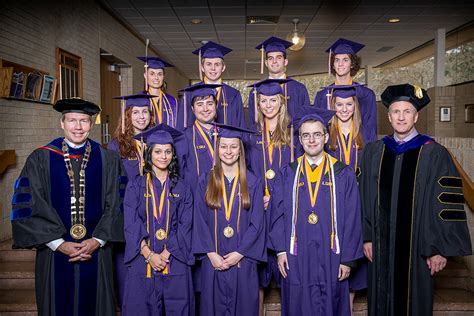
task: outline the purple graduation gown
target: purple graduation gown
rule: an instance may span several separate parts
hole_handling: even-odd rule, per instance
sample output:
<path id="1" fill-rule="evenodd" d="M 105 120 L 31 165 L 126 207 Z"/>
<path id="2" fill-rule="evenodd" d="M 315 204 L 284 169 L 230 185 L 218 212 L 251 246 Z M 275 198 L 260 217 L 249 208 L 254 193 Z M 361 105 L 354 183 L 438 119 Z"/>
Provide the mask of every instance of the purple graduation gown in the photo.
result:
<path id="1" fill-rule="evenodd" d="M 150 107 L 154 116 L 155 125 L 160 125 L 158 124 L 163 123 L 175 128 L 177 127 L 178 117 L 178 102 L 176 98 L 170 94 L 164 93 L 164 99 L 168 100 L 169 105 L 165 106 L 165 100 L 163 100 L 162 113 L 162 121 L 160 123 L 158 113 L 154 109 L 155 106 L 153 101 L 150 98 Z M 156 100 L 157 106 L 159 105 L 159 100 Z"/>
<path id="2" fill-rule="evenodd" d="M 287 111 L 290 117 L 290 118 L 294 117 L 300 107 L 309 106 L 310 104 L 308 92 L 304 84 L 303 84 L 293 79 L 283 85 L 283 89 L 287 90 L 288 101 L 287 104 Z M 254 89 L 252 88 L 249 95 L 248 104 L 249 104 L 248 111 L 248 128 L 253 130 L 257 130 L 257 124 L 255 120 Z M 291 79 L 289 77 L 286 79 Z"/>
<path id="3" fill-rule="evenodd" d="M 135 158 L 125 158 L 121 157 L 122 165 L 125 171 L 128 178 L 131 179 L 135 178 L 139 173 L 139 160 Z M 116 152 L 120 154 L 119 145 L 116 139 L 114 138 L 108 145 L 108 149 Z"/>
<path id="4" fill-rule="evenodd" d="M 201 292 L 201 315 L 258 315 L 258 286 L 257 263 L 266 261 L 265 222 L 264 218 L 262 192 L 262 182 L 247 171 L 247 179 L 251 205 L 249 209 L 242 209 L 240 215 L 240 233 L 237 232 L 238 198 L 234 205 L 230 219 L 230 226 L 234 228 L 234 235 L 230 238 L 224 237 L 223 230 L 227 225 L 224 208 L 217 209 L 217 227 L 214 231 L 215 219 L 214 221 L 215 212 L 206 205 L 205 196 L 208 180 L 208 174 L 200 177 L 195 197 L 194 223 L 193 230 L 193 253 L 202 261 Z M 217 253 L 222 256 L 234 251 L 238 252 L 244 256 L 240 263 L 224 271 L 215 271 L 206 253 L 216 251 L 215 231 L 217 235 Z M 227 187 L 226 190 L 229 196 L 233 181 L 229 182 L 225 177 Z"/>
<path id="5" fill-rule="evenodd" d="M 137 177 L 128 184 L 124 202 L 125 221 L 124 230 L 126 243 L 125 260 L 128 271 L 122 309 L 122 315 L 194 315 L 194 295 L 192 285 L 190 266 L 194 260 L 191 251 L 191 242 L 193 198 L 190 188 L 180 179 L 170 191 L 170 217 L 168 237 L 161 241 L 155 238 L 155 232 L 147 232 L 146 206 L 146 177 Z M 148 240 L 152 238 L 150 242 L 154 252 L 158 254 L 163 251 L 165 245 L 171 254 L 168 265 L 169 274 L 165 275 L 161 272 L 151 272 L 151 278 L 147 278 L 147 265 L 143 257 L 140 253 L 141 240 Z M 155 230 L 166 227 L 166 215 L 164 212 L 161 224 L 154 220 Z M 150 220 L 153 217 L 152 198 L 150 196 L 149 201 Z M 157 196 L 161 194 L 162 187 L 160 182 L 156 180 L 158 189 Z"/>
<path id="6" fill-rule="evenodd" d="M 262 139 L 262 135 L 250 135 L 249 139 L 246 144 L 246 156 L 247 168 L 263 181 L 263 194 L 265 194 L 265 174 L 263 156 Z M 275 252 L 269 250 L 267 263 L 261 263 L 258 265 L 259 281 L 259 286 L 264 288 L 268 287 L 273 276 L 275 279 L 278 286 L 281 281 L 281 276 L 278 269 Z M 283 167 L 290 163 L 291 155 L 290 147 L 283 145 L 280 151 L 276 146 L 273 151 L 273 159 L 271 167 L 267 166 L 267 170 L 271 168 L 275 173 Z M 269 192 L 272 194 L 273 188 L 273 183 L 275 179 L 266 179 Z M 265 211 L 266 226 L 268 230 L 270 217 L 269 216 L 269 212 Z"/>
<path id="7" fill-rule="evenodd" d="M 242 98 L 240 92 L 236 89 L 224 83 L 222 85 L 217 107 L 217 115 L 216 122 L 244 128 L 245 126 L 245 117 Z M 195 117 L 192 111 L 191 104 L 192 100 L 191 97 L 191 93 L 188 92 L 186 96 L 186 107 L 187 111 L 186 115 L 187 119 L 187 123 L 186 127 L 192 126 L 195 120 Z M 178 124 L 177 129 L 181 130 L 185 129 L 184 124 L 184 112 L 183 110 L 184 96 L 179 102 Z"/>
<path id="8" fill-rule="evenodd" d="M 309 199 L 306 179 L 302 177 L 299 183 L 298 213 L 296 226 L 297 246 L 297 255 L 290 254 L 290 239 L 292 231 L 292 195 L 294 178 L 297 167 L 297 161 L 281 169 L 277 174 L 270 203 L 271 221 L 269 229 L 269 235 L 270 247 L 278 253 L 286 251 L 289 266 L 288 277 L 282 281 L 281 287 L 282 309 L 282 315 L 351 315 L 349 303 L 349 289 L 348 280 L 338 281 L 337 277 L 340 264 L 352 266 L 357 259 L 363 257 L 362 246 L 359 194 L 356 179 L 353 171 L 339 162 L 334 163 L 334 169 L 336 185 L 337 221 L 337 227 L 340 249 L 340 253 L 336 254 L 331 248 L 331 233 L 330 194 L 328 173 L 324 176 L 322 184 L 319 189 L 318 199 L 315 206 L 316 212 L 319 218 L 317 223 L 313 225 L 308 223 L 311 206 Z"/>
<path id="9" fill-rule="evenodd" d="M 355 87 L 358 99 L 360 106 L 362 125 L 361 130 L 364 136 L 364 143 L 366 138 L 371 142 L 377 140 L 377 121 L 376 100 L 375 93 L 369 88 L 365 86 L 358 86 Z M 314 105 L 322 108 L 327 109 L 327 99 L 326 95 L 329 91 L 329 89 L 325 89 L 318 91 L 315 97 Z M 357 82 L 353 82 L 353 84 L 358 84 Z"/>

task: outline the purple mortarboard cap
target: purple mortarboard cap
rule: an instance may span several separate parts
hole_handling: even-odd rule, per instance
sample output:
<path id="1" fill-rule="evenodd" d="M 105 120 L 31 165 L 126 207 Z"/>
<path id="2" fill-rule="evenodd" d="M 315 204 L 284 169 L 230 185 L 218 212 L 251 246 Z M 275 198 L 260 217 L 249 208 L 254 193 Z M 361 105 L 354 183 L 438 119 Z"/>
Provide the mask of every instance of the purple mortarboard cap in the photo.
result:
<path id="1" fill-rule="evenodd" d="M 184 138 L 183 133 L 165 124 L 161 124 L 156 126 L 134 136 L 135 139 L 139 140 L 143 140 L 147 145 L 147 146 L 151 146 L 155 144 L 161 144 L 159 145 L 169 144 L 176 145 Z"/>
<path id="2" fill-rule="evenodd" d="M 281 84 L 288 83 L 286 82 L 292 81 L 289 79 L 265 79 L 258 82 L 252 84 L 247 87 L 253 87 L 257 90 L 257 94 L 261 94 L 267 96 L 273 96 L 279 94 L 284 94 L 284 92 L 281 86 Z"/>
<path id="3" fill-rule="evenodd" d="M 329 110 L 314 106 L 302 106 L 298 111 L 298 112 L 292 120 L 293 125 L 299 129 L 303 123 L 312 120 L 321 122 L 325 126 L 327 126 L 332 117 L 336 114 L 336 111 Z"/>
<path id="4" fill-rule="evenodd" d="M 138 94 L 129 95 L 113 97 L 113 99 L 125 100 L 126 101 L 125 106 L 125 108 L 134 107 L 134 106 L 139 107 L 143 107 L 151 105 L 149 100 L 152 98 L 157 97 L 157 96 L 142 93 L 138 93 Z"/>
<path id="5" fill-rule="evenodd" d="M 213 125 L 217 127 L 217 129 L 218 137 L 229 138 L 237 138 L 241 140 L 243 139 L 245 133 L 246 134 L 255 134 L 255 132 L 250 130 L 230 125 L 218 123 L 213 123 Z"/>
<path id="6" fill-rule="evenodd" d="M 140 60 L 144 62 L 148 65 L 148 68 L 157 69 L 163 69 L 167 67 L 174 67 L 173 65 L 168 63 L 162 59 L 158 57 L 154 57 L 150 56 L 146 57 L 144 56 L 142 57 L 136 57 Z"/>
<path id="7" fill-rule="evenodd" d="M 321 88 L 330 90 L 329 94 L 332 98 L 339 97 L 343 98 L 347 98 L 355 96 L 357 96 L 357 87 L 363 86 L 364 85 L 357 83 L 355 83 L 351 85 L 332 85 L 324 87 Z"/>
<path id="8" fill-rule="evenodd" d="M 267 39 L 254 48 L 259 49 L 264 49 L 265 53 L 275 52 L 279 52 L 286 53 L 286 49 L 294 45 L 293 44 L 293 43 L 273 36 Z"/>
<path id="9" fill-rule="evenodd" d="M 326 52 L 330 52 L 333 54 L 349 54 L 354 55 L 364 47 L 365 47 L 365 45 L 355 42 L 343 38 L 339 38 L 336 42 L 331 45 L 326 51 Z"/>
<path id="10" fill-rule="evenodd" d="M 190 92 L 191 94 L 191 99 L 198 96 L 203 97 L 205 96 L 216 95 L 216 88 L 221 87 L 221 84 L 208 84 L 200 82 L 198 83 L 180 90 L 180 92 Z"/>
<path id="11" fill-rule="evenodd" d="M 192 52 L 193 54 L 197 55 L 201 54 L 201 58 L 224 58 L 224 56 L 232 51 L 232 49 L 231 49 L 219 44 L 212 41 L 210 41 L 205 44 Z"/>

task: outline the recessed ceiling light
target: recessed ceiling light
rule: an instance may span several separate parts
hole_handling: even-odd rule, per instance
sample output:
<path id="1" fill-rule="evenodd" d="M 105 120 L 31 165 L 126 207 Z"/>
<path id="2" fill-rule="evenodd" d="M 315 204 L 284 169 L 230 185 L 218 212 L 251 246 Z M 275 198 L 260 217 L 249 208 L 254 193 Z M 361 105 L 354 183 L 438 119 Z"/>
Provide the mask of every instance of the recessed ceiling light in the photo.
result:
<path id="1" fill-rule="evenodd" d="M 200 19 L 194 18 L 196 19 L 191 19 L 191 23 L 194 24 L 201 24 L 202 22 L 202 20 Z"/>
<path id="2" fill-rule="evenodd" d="M 400 22 L 400 19 L 396 18 L 392 18 L 394 19 L 389 19 L 388 22 L 391 23 L 396 23 Z"/>

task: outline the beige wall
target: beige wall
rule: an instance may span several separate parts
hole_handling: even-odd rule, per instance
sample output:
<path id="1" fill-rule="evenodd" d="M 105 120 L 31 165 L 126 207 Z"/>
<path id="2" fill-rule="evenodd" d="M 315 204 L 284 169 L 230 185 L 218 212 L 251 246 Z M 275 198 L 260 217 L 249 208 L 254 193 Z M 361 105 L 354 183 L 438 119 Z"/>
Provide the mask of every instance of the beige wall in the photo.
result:
<path id="1" fill-rule="evenodd" d="M 127 71 L 127 79 L 122 81 L 123 91 L 130 93 L 143 89 L 143 64 L 134 57 L 144 54 L 145 48 L 143 43 L 107 13 L 94 0 L 78 1 L 23 1 L 4 3 L 0 12 L 0 58 L 16 63 L 42 70 L 56 75 L 56 47 L 59 47 L 82 58 L 83 70 L 83 97 L 100 104 L 100 48 L 106 50 L 132 66 Z M 52 109 L 51 105 L 19 101 L 0 99 L 0 149 L 12 149 L 16 151 L 17 163 L 0 176 L 0 241 L 12 237 L 9 218 L 11 207 L 12 185 L 19 174 L 27 156 L 36 148 L 63 134 L 59 127 L 59 114 Z M 172 69 L 168 69 L 166 78 L 171 94 L 187 85 L 188 79 Z M 100 130 L 97 125 L 92 134 L 92 138 L 99 140 Z"/>

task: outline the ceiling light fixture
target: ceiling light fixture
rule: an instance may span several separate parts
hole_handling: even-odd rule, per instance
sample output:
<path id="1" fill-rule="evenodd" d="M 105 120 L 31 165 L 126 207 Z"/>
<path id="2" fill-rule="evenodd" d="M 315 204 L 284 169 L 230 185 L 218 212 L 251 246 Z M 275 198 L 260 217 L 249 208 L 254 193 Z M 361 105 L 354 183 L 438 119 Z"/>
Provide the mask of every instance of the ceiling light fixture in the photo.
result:
<path id="1" fill-rule="evenodd" d="M 304 34 L 299 32 L 297 28 L 297 24 L 299 23 L 299 19 L 293 19 L 292 21 L 294 24 L 294 30 L 286 36 L 286 39 L 294 44 L 294 45 L 289 48 L 290 50 L 294 51 L 298 51 L 302 49 L 304 47 L 305 43 L 305 36 Z"/>
<path id="2" fill-rule="evenodd" d="M 400 22 L 400 19 L 398 18 L 392 18 L 394 19 L 389 19 L 388 22 L 391 23 L 396 23 Z"/>
<path id="3" fill-rule="evenodd" d="M 201 24 L 202 22 L 202 20 L 201 19 L 193 18 L 195 19 L 191 19 L 191 23 L 196 25 L 197 24 Z"/>

